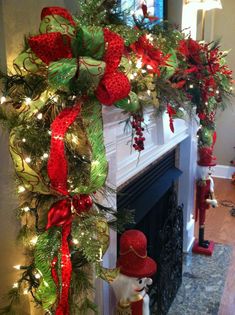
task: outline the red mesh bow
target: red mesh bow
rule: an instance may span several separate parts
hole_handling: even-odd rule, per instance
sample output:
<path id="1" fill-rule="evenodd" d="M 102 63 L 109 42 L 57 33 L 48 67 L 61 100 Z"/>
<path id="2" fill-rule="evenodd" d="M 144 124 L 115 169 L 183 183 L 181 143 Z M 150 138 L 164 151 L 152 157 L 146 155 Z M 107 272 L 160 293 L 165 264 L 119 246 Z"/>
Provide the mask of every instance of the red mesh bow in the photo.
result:
<path id="1" fill-rule="evenodd" d="M 131 88 L 128 78 L 122 73 L 117 71 L 124 49 L 124 43 L 122 38 L 117 34 L 110 31 L 110 30 L 105 28 L 103 31 L 104 33 L 104 39 L 107 44 L 107 48 L 103 59 L 106 63 L 105 74 L 98 87 L 95 93 L 96 96 L 101 103 L 105 105 L 111 105 L 117 101 L 127 97 L 130 92 Z"/>
<path id="2" fill-rule="evenodd" d="M 127 96 L 130 92 L 130 84 L 127 77 L 122 73 L 120 72 L 116 72 L 112 74 L 106 74 L 102 80 L 101 81 L 96 91 L 96 96 L 102 104 L 107 105 L 111 105 L 117 101 L 123 98 L 123 94 Z"/>
<path id="3" fill-rule="evenodd" d="M 105 45 L 105 52 L 103 58 L 106 64 L 105 72 L 95 94 L 100 102 L 105 105 L 110 105 L 128 96 L 131 88 L 130 84 L 126 76 L 118 71 L 119 64 L 124 50 L 124 42 L 122 37 L 106 28 L 103 29 Z M 29 45 L 34 53 L 45 63 L 48 65 L 52 62 L 65 58 L 71 58 L 75 57 L 72 52 L 71 43 L 73 39 L 68 35 L 57 32 L 49 32 L 51 33 L 42 34 L 31 37 L 28 40 Z M 41 16 L 42 20 L 45 16 L 52 15 L 60 15 L 69 21 L 67 22 L 74 26 L 75 24 L 70 14 L 64 9 L 57 7 L 43 9 Z"/>
<path id="4" fill-rule="evenodd" d="M 64 35 L 58 32 L 52 32 L 50 33 L 42 34 L 34 36 L 28 39 L 28 42 L 32 50 L 42 61 L 48 65 L 50 62 L 59 60 L 63 58 L 72 58 L 71 43 L 71 39 L 68 35 Z"/>
<path id="5" fill-rule="evenodd" d="M 71 14 L 65 9 L 60 7 L 55 6 L 53 7 L 47 7 L 43 8 L 42 12 L 41 13 L 41 20 L 45 18 L 46 16 L 53 15 L 58 15 L 68 20 L 69 22 L 72 26 L 76 26 L 76 25 Z"/>

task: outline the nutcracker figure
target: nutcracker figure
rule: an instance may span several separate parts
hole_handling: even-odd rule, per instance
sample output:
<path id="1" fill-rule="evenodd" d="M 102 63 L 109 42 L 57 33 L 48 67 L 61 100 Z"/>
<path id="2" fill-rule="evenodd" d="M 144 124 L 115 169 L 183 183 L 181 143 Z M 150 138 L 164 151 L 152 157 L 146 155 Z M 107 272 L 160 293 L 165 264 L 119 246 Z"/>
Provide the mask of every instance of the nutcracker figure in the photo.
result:
<path id="1" fill-rule="evenodd" d="M 210 208 L 210 206 L 214 208 L 218 206 L 217 200 L 215 199 L 214 190 L 214 182 L 211 176 L 212 172 L 212 167 L 216 165 L 216 160 L 212 153 L 212 148 L 204 147 L 199 149 L 198 173 L 198 177 L 196 185 L 196 211 L 195 220 L 199 222 L 199 236 L 197 241 L 196 239 L 193 248 L 193 252 L 196 253 L 208 255 L 212 255 L 214 246 L 214 241 L 209 241 L 204 239 L 205 222 L 206 216 L 206 210 Z"/>
<path id="2" fill-rule="evenodd" d="M 145 236 L 141 231 L 135 230 L 128 230 L 122 234 L 120 241 L 120 254 L 117 263 L 120 271 L 118 275 L 111 284 L 116 296 L 118 302 L 116 315 L 150 315 L 149 304 L 149 297 L 147 293 L 147 286 L 152 284 L 152 280 L 148 278 L 156 272 L 157 266 L 154 260 L 147 256 L 147 241 Z"/>

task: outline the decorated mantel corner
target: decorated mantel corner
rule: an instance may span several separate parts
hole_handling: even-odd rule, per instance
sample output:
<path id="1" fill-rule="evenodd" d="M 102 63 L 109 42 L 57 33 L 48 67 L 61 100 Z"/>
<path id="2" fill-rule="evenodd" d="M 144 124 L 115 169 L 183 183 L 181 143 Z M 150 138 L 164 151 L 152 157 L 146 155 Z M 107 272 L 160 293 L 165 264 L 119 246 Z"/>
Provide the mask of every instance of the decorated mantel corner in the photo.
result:
<path id="1" fill-rule="evenodd" d="M 27 254 L 25 266 L 17 266 L 19 276 L 9 293 L 9 304 L 2 308 L 2 312 L 13 312 L 21 294 L 31 294 L 34 302 L 46 312 L 58 315 L 85 314 L 91 310 L 96 311 L 96 306 L 91 298 L 92 286 L 91 274 L 94 269 L 97 275 L 109 281 L 116 278 L 112 285 L 122 308 L 127 300 L 129 309 L 142 306 L 142 314 L 148 314 L 148 295 L 140 296 L 140 302 L 135 305 L 132 289 L 141 290 L 152 281 L 148 278 L 156 271 L 156 264 L 146 255 L 146 239 L 140 231 L 125 232 L 122 238 L 119 262 L 120 273 L 117 278 L 118 268 L 108 270 L 103 267 L 101 261 L 109 246 L 111 228 L 130 221 L 129 211 L 124 212 L 126 220 L 121 222 L 116 212 L 97 199 L 98 192 L 105 198 L 106 179 L 108 172 L 103 133 L 102 107 L 114 105 L 127 114 L 125 127 L 131 129 L 130 146 L 137 154 L 137 160 L 145 150 L 145 134 L 147 127 L 143 115 L 151 105 L 156 115 L 167 114 L 170 131 L 174 132 L 174 118 L 184 118 L 184 113 L 191 114 L 194 108 L 200 120 L 199 147 L 213 149 L 215 138 L 215 115 L 217 108 L 223 108 L 223 98 L 231 94 L 231 72 L 225 62 L 225 55 L 216 44 L 199 43 L 168 26 L 167 31 L 149 14 L 146 5 L 142 5 L 143 17 L 133 19 L 134 27 L 126 25 L 120 18 L 120 8 L 110 8 L 107 2 L 81 0 L 81 14 L 77 17 L 72 16 L 66 9 L 58 7 L 47 7 L 42 10 L 39 34 L 26 38 L 25 48 L 14 60 L 14 73 L 0 73 L 3 85 L 0 112 L 0 121 L 9 131 L 9 148 L 16 174 L 19 202 L 18 215 L 23 223 L 19 236 Z M 119 292 L 123 282 L 128 282 L 127 291 Z M 130 274 L 128 264 L 133 258 L 133 267 Z M 206 204 L 211 203 L 206 192 Z"/>

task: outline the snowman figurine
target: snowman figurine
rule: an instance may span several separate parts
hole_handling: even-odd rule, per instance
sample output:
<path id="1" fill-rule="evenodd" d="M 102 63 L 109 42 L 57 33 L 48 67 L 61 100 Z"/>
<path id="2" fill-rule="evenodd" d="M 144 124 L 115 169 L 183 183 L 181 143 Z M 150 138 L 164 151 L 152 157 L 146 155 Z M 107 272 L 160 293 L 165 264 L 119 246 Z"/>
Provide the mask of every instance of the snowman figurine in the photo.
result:
<path id="1" fill-rule="evenodd" d="M 141 231 L 135 230 L 128 230 L 123 233 L 120 239 L 120 254 L 117 262 L 117 266 L 120 271 L 117 277 L 113 280 L 111 284 L 118 302 L 117 310 L 116 314 L 121 315 L 150 315 L 149 304 L 149 297 L 147 293 L 147 286 L 152 284 L 152 279 L 150 277 L 156 272 L 157 268 L 156 262 L 154 260 L 147 256 L 147 241 L 145 236 Z"/>

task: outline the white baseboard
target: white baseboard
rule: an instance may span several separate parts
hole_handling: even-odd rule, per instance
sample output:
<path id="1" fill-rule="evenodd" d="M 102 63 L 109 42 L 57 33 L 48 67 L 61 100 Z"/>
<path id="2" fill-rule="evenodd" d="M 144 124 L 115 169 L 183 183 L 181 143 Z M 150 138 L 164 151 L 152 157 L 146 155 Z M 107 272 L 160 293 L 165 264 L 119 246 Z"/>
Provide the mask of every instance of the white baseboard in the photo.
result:
<path id="1" fill-rule="evenodd" d="M 184 253 L 188 253 L 190 252 L 195 239 L 194 234 L 194 227 L 195 221 L 192 214 L 190 216 L 190 220 L 191 221 L 187 222 L 186 228 L 184 230 L 183 250 Z"/>
<path id="2" fill-rule="evenodd" d="M 233 166 L 217 165 L 214 168 L 213 177 L 229 179 L 231 179 L 232 175 L 235 171 L 235 167 Z"/>

